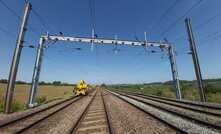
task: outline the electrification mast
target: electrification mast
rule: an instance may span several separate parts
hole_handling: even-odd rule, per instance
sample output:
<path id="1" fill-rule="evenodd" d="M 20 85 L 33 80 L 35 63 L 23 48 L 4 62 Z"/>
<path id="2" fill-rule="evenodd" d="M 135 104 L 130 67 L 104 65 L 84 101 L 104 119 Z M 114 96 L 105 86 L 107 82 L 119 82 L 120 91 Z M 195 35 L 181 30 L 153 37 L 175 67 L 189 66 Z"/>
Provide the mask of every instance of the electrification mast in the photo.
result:
<path id="1" fill-rule="evenodd" d="M 38 47 L 36 60 L 35 62 L 34 71 L 32 79 L 32 83 L 29 95 L 28 107 L 33 107 L 37 105 L 37 103 L 35 103 L 36 99 L 36 95 L 37 87 L 39 81 L 41 66 L 43 58 L 44 49 L 44 45 L 45 39 L 41 37 L 39 43 Z"/>
<path id="2" fill-rule="evenodd" d="M 16 43 L 16 47 L 14 52 L 13 59 L 11 65 L 10 72 L 8 80 L 7 88 L 5 96 L 4 112 L 7 113 L 13 112 L 11 110 L 14 91 L 16 78 L 17 74 L 18 68 L 19 63 L 22 50 L 24 39 L 27 28 L 27 23 L 29 16 L 31 8 L 31 4 L 28 2 L 26 2 L 24 10 L 24 12 L 21 23 L 19 32 Z"/>
<path id="3" fill-rule="evenodd" d="M 194 38 L 191 24 L 191 21 L 188 17 L 185 21 L 188 35 L 189 39 L 190 48 L 191 52 L 194 65 L 195 73 L 197 79 L 198 89 L 200 97 L 200 99 L 202 102 L 206 102 L 206 98 L 204 86 L 201 72 L 198 56 L 195 42 Z"/>
<path id="4" fill-rule="evenodd" d="M 180 100 L 182 99 L 182 95 L 181 92 L 179 79 L 176 60 L 175 54 L 174 47 L 175 46 L 171 45 L 168 47 L 169 58 L 171 66 L 171 70 L 173 79 L 173 84 L 176 94 L 176 98 Z"/>

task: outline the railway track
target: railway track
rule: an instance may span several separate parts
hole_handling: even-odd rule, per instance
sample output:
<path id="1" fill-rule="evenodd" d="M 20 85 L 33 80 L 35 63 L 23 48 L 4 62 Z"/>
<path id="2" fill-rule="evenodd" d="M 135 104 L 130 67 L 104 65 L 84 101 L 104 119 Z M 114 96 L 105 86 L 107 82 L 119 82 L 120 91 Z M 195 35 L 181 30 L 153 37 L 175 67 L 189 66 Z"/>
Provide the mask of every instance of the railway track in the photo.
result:
<path id="1" fill-rule="evenodd" d="M 184 104 L 188 106 L 192 106 L 200 108 L 205 109 L 212 111 L 212 110 L 220 112 L 221 108 L 221 105 L 219 104 L 210 103 L 196 102 L 185 100 L 178 100 L 176 99 L 163 97 L 151 95 L 145 95 L 141 93 L 137 93 L 125 91 L 119 91 L 122 92 L 130 94 L 136 94 L 141 96 L 153 98 L 167 101 L 169 102 L 173 102 L 173 103 L 175 102 L 180 104 Z"/>
<path id="2" fill-rule="evenodd" d="M 28 129 L 34 126 L 48 118 L 62 110 L 63 110 L 75 102 L 81 99 L 83 97 L 72 97 L 72 98 L 65 100 L 38 111 L 33 112 L 23 116 L 21 116 L 17 118 L 0 124 L 0 133 L 20 133 L 24 132 Z"/>
<path id="3" fill-rule="evenodd" d="M 81 115 L 76 124 L 74 125 L 72 130 L 71 133 L 74 134 L 112 134 L 112 127 L 108 113 L 106 109 L 106 107 L 101 89 L 98 89 L 97 93 L 96 93 L 87 106 L 84 111 Z"/>
<path id="4" fill-rule="evenodd" d="M 188 105 L 183 103 L 174 102 L 157 98 L 145 96 L 143 95 L 130 93 L 120 92 L 115 92 L 109 91 L 109 92 L 126 101 L 140 109 L 145 112 L 153 116 L 163 122 L 164 122 L 172 127 L 178 131 L 182 133 L 220 133 L 221 131 L 221 119 L 220 112 L 219 112 L 216 107 L 215 109 L 197 105 L 195 104 L 193 105 L 192 106 L 190 102 Z"/>
<path id="5" fill-rule="evenodd" d="M 191 102 L 186 104 L 182 102 L 178 101 L 174 101 L 166 99 L 162 99 L 154 96 L 148 96 L 129 92 L 121 92 L 119 91 L 115 92 L 107 90 L 108 92 L 129 103 L 160 121 L 166 124 L 172 128 L 179 133 L 210 133 L 212 134 L 221 133 L 221 115 L 220 111 L 218 107 L 208 106 L 204 106 L 195 104 L 191 105 Z M 70 125 L 66 132 L 73 134 L 85 134 L 89 133 L 104 134 L 108 133 L 111 134 L 113 133 L 113 129 L 103 96 L 104 96 L 102 89 L 98 88 L 91 97 L 89 94 L 90 99 L 88 98 L 84 106 L 81 110 L 78 116 L 74 117 L 75 121 L 71 120 Z M 74 97 L 69 99 L 68 99 L 39 110 L 18 117 L 14 119 L 0 124 L 0 133 L 28 133 L 34 129 L 38 130 L 41 123 L 48 123 L 47 119 L 51 119 L 56 116 L 57 117 L 58 115 L 63 116 L 62 112 L 65 113 L 73 110 L 72 104 L 77 101 L 83 97 Z M 58 111 L 62 111 L 61 113 Z"/>
<path id="6" fill-rule="evenodd" d="M 142 98 L 151 100 L 157 102 L 172 106 L 182 108 L 188 110 L 195 111 L 193 112 L 203 113 L 209 115 L 221 117 L 221 107 L 219 108 L 216 104 L 215 106 L 203 104 L 199 104 L 192 102 L 186 101 L 182 101 L 174 99 L 169 99 L 168 97 L 168 99 L 164 97 L 160 97 L 148 95 L 139 94 L 135 93 L 127 92 L 121 92 L 124 93 L 135 96 L 140 97 Z M 121 93 L 120 91 L 119 93 Z"/>

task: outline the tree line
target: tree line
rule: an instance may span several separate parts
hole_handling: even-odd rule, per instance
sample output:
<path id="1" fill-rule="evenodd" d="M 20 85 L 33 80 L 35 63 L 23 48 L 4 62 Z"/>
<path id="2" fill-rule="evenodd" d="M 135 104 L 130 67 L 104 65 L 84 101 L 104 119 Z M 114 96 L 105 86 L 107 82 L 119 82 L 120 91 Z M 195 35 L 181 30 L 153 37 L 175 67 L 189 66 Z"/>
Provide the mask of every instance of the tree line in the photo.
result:
<path id="1" fill-rule="evenodd" d="M 39 85 L 49 85 L 64 86 L 73 86 L 76 84 L 72 84 L 64 82 L 59 81 L 55 81 L 49 82 L 41 81 L 40 80 Z M 26 84 L 30 85 L 31 83 L 30 82 L 22 81 L 16 81 L 16 84 Z M 7 84 L 8 82 L 8 80 L 6 79 L 0 79 L 0 83 L 2 83 Z"/>

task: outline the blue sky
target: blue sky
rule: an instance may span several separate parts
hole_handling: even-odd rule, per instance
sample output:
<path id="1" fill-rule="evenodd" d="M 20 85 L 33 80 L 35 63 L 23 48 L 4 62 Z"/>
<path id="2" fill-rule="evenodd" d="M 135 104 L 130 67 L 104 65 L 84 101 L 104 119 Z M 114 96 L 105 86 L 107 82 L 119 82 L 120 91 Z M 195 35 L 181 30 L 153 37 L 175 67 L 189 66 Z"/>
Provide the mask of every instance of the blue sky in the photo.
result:
<path id="1" fill-rule="evenodd" d="M 84 79 L 90 83 L 137 83 L 172 80 L 169 61 L 165 54 L 158 49 L 154 49 L 158 53 L 148 53 L 141 47 L 119 47 L 120 51 L 115 55 L 113 51 L 114 46 L 96 46 L 95 50 L 91 53 L 89 44 L 64 42 L 58 42 L 44 52 L 45 53 L 40 80 L 49 81 L 58 80 L 75 83 L 81 79 Z M 160 16 L 173 4 L 175 0 L 139 0 L 135 2 L 134 0 L 95 0 L 95 15 L 96 33 L 100 37 L 112 38 L 116 35 L 121 39 L 128 39 L 135 40 L 135 35 L 142 41 L 144 38 L 144 30 L 148 33 L 148 40 L 162 40 L 161 34 L 193 5 L 199 0 L 180 0 L 163 18 L 159 20 Z M 52 0 L 31 0 L 34 9 L 41 17 L 46 25 L 45 28 L 35 14 L 31 13 L 28 25 L 29 29 L 25 37 L 26 45 L 33 44 L 37 44 L 41 33 L 45 33 L 47 30 L 51 34 L 56 34 L 61 31 L 66 35 L 91 36 L 91 21 L 89 0 Z M 198 49 L 203 78 L 220 78 L 221 74 L 220 51 L 221 47 L 220 43 L 221 39 L 221 15 L 208 22 L 208 19 L 221 12 L 220 8 L 221 0 L 204 0 L 204 1 L 185 16 L 191 17 L 194 29 L 194 33 Z M 14 49 L 19 22 L 17 18 L 0 3 L 0 28 L 4 28 L 8 33 L 0 31 L 0 78 L 8 78 L 9 70 Z M 175 25 L 163 36 L 176 45 L 178 69 L 180 78 L 191 80 L 195 78 L 191 56 L 186 53 L 189 51 L 189 45 L 186 38 L 186 31 L 183 18 Z M 36 49 L 24 48 L 22 53 L 17 80 L 31 81 L 32 73 L 35 60 Z M 23 10 L 24 1 L 10 0 L 3 0 L 6 4 L 18 14 L 21 15 Z M 77 47 L 81 47 L 83 51 L 72 51 Z M 197 25 L 206 24 L 198 29 Z M 212 34 L 217 32 L 219 34 Z"/>

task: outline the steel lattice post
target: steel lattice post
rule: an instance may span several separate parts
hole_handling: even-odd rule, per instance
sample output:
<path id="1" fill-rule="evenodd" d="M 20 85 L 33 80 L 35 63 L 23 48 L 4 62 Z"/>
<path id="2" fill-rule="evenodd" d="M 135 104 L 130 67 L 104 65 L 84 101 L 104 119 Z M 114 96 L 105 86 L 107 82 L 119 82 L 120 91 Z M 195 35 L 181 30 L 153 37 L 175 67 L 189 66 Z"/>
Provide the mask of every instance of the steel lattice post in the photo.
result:
<path id="1" fill-rule="evenodd" d="M 37 55 L 35 63 L 33 75 L 32 79 L 32 83 L 29 95 L 28 106 L 29 107 L 33 107 L 37 105 L 36 101 L 35 103 L 36 99 L 36 94 L 39 80 L 41 68 L 42 61 L 44 50 L 44 38 L 41 37 L 39 43 L 38 49 L 37 51 Z"/>
<path id="2" fill-rule="evenodd" d="M 174 89 L 176 90 L 176 98 L 180 100 L 182 99 L 182 95 L 181 92 L 179 79 L 178 75 L 178 71 L 176 62 L 176 58 L 174 50 L 174 48 L 171 44 L 168 48 L 169 57 L 170 61 L 172 74 L 173 80 Z"/>
<path id="3" fill-rule="evenodd" d="M 204 86 L 201 72 L 198 56 L 195 42 L 194 38 L 191 24 L 191 20 L 187 18 L 185 21 L 187 30 L 187 32 L 189 39 L 190 48 L 191 52 L 194 65 L 195 73 L 197 80 L 198 87 L 200 98 L 200 99 L 202 102 L 206 102 L 206 98 Z"/>
<path id="4" fill-rule="evenodd" d="M 18 37 L 17 38 L 16 47 L 14 53 L 9 75 L 7 88 L 5 96 L 4 112 L 8 114 L 8 113 L 12 112 L 11 110 L 14 91 L 15 84 L 18 68 L 19 63 L 23 45 L 25 34 L 27 28 L 26 28 L 30 12 L 31 8 L 31 5 L 28 1 L 25 6 L 23 17 L 22 19 L 20 28 Z"/>

